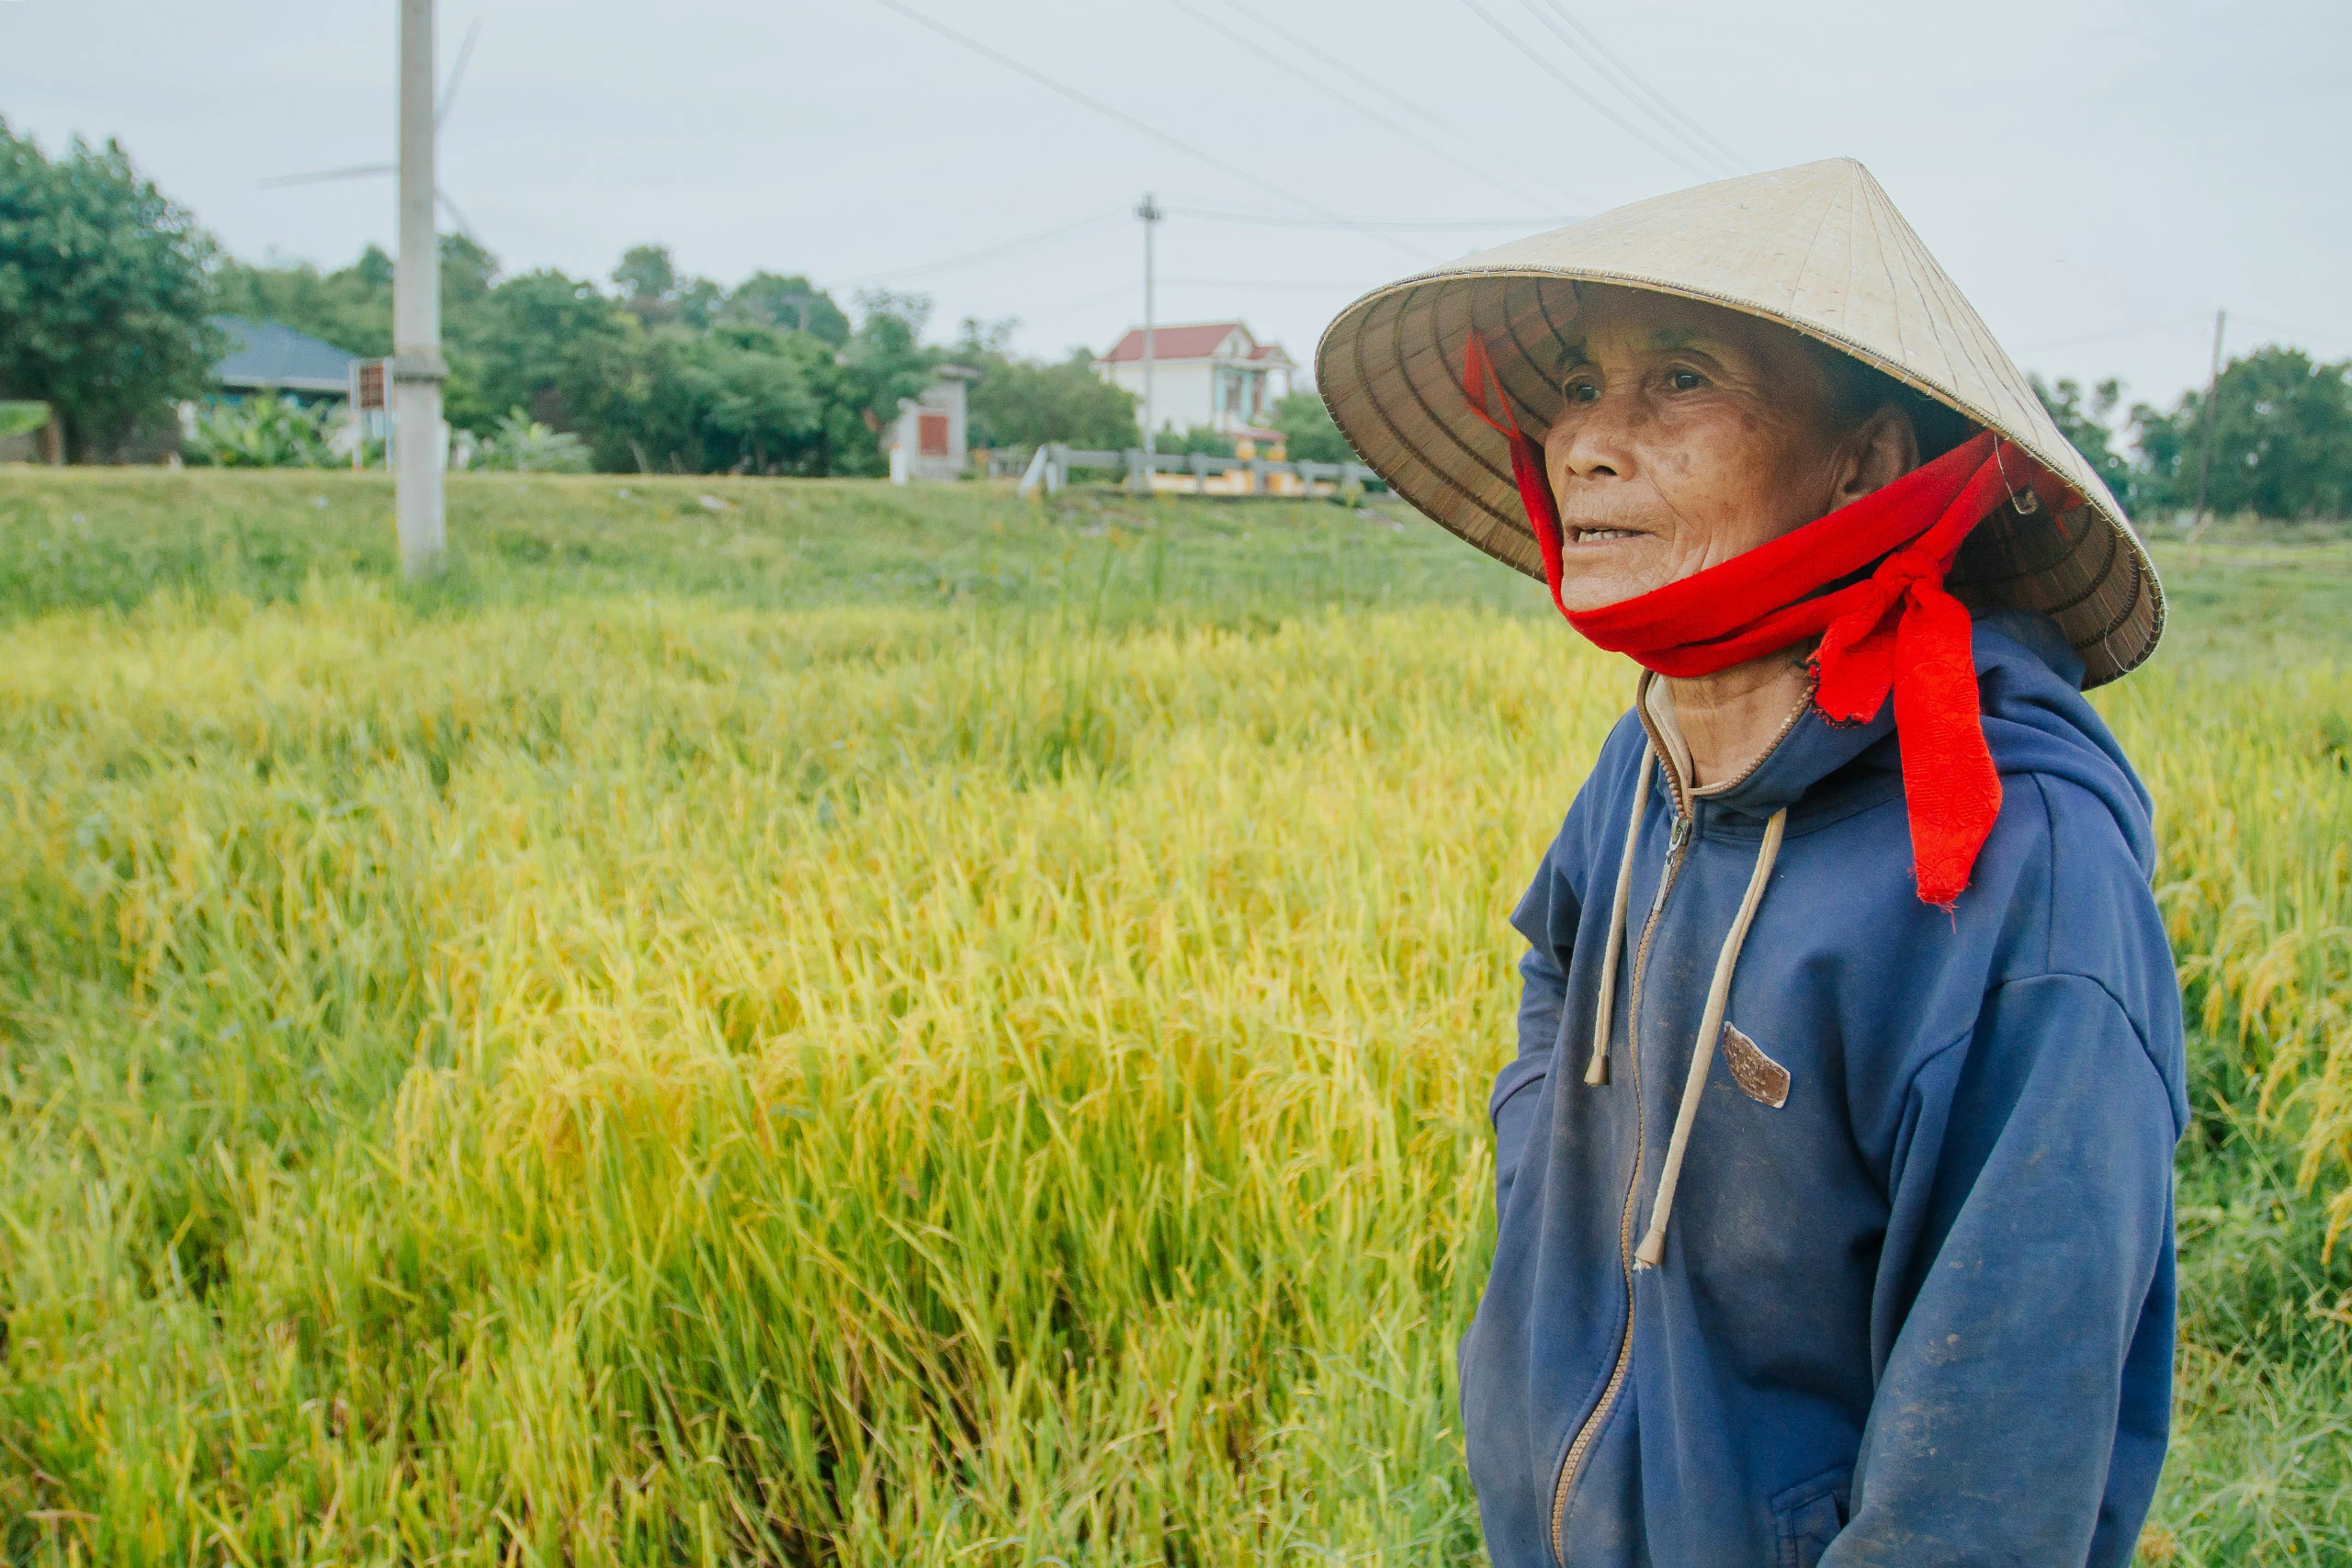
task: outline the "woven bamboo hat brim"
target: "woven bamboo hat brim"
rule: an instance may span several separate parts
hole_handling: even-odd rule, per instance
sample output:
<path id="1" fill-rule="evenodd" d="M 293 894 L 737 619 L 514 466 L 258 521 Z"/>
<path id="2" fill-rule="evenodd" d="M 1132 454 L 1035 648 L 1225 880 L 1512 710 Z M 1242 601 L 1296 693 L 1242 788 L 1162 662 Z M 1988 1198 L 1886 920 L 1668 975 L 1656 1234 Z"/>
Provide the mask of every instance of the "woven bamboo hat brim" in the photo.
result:
<path id="1" fill-rule="evenodd" d="M 1556 415 L 1577 283 L 1616 285 L 1709 301 L 1778 322 L 1853 356 L 2013 441 L 2072 487 L 2082 504 L 2023 516 L 2006 506 L 1973 532 L 1950 579 L 1955 592 L 2050 615 L 2086 663 L 2087 685 L 2109 681 L 2140 664 L 2156 646 L 2165 615 L 2162 590 L 2144 547 L 2103 481 L 2055 426 L 2029 384 L 1870 174 L 1858 161 L 1838 159 L 1719 182 L 1639 203 L 1418 274 L 1374 291 L 1345 309 L 1324 335 L 1316 356 L 1318 387 L 1339 425 L 1369 466 L 1416 508 L 1478 548 L 1540 580 L 1541 559 L 1513 480 L 1505 440 L 1476 417 L 1463 394 L 1463 348 L 1472 330 L 1481 333 L 1521 427 L 1539 437 Z"/>

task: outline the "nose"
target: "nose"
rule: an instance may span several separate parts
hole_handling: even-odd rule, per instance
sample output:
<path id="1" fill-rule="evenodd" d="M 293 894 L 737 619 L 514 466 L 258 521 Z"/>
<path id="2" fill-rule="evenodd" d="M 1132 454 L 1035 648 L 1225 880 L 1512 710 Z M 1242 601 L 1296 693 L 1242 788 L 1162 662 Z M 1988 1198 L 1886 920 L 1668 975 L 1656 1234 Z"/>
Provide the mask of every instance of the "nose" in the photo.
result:
<path id="1" fill-rule="evenodd" d="M 1556 423 L 1546 444 L 1555 486 L 1569 479 L 1632 478 L 1634 471 L 1634 443 L 1632 431 L 1633 400 L 1605 393 L 1592 403 L 1572 404 Z"/>

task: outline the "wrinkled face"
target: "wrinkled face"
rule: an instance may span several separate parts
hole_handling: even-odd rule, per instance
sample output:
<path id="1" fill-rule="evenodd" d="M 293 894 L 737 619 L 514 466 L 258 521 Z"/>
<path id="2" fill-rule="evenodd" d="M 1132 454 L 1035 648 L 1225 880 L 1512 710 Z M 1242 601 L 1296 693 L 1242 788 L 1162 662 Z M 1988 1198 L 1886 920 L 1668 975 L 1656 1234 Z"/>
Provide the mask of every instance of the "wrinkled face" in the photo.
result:
<path id="1" fill-rule="evenodd" d="M 1785 329 L 1729 310 L 1639 290 L 1589 287 L 1582 290 L 1563 379 L 1566 404 L 1544 439 L 1545 467 L 1561 511 L 1564 536 L 1563 601 L 1572 610 L 1588 610 L 1628 599 L 1711 567 L 1826 513 L 1851 490 L 1849 445 L 1826 417 L 1826 377 L 1801 338 Z"/>

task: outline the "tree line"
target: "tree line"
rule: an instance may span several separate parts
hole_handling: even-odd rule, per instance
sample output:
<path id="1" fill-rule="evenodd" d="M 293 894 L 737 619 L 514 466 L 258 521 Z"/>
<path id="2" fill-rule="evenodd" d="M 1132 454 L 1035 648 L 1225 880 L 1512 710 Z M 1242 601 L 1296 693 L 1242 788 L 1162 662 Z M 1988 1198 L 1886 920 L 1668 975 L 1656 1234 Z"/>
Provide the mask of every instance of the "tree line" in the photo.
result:
<path id="1" fill-rule="evenodd" d="M 2320 363 L 2301 350 L 2272 344 L 2229 360 L 2217 378 L 2210 405 L 2202 389 L 2185 393 L 2167 409 L 2139 401 L 2124 408 L 2121 384 L 2111 378 L 2086 389 L 2070 378 L 2051 384 L 2035 376 L 2034 388 L 2060 427 L 2132 514 L 2147 516 L 2194 507 L 2203 473 L 2209 510 L 2222 516 L 2247 513 L 2281 520 L 2352 518 L 2352 361 Z M 2206 464 L 2209 416 L 2211 463 Z"/>
<path id="2" fill-rule="evenodd" d="M 448 418 L 453 425 L 509 446 L 540 428 L 570 436 L 595 467 L 617 470 L 860 476 L 884 470 L 880 433 L 944 362 L 978 372 L 968 395 L 973 444 L 1021 447 L 1050 440 L 1114 449 L 1139 444 L 1134 396 L 1096 378 L 1084 348 L 1057 362 L 1024 359 L 1009 349 L 1013 322 L 965 320 L 954 343 L 925 344 L 931 305 L 921 296 L 868 290 L 853 299 L 857 317 L 806 276 L 759 270 L 731 287 L 681 272 L 662 245 L 631 248 L 603 281 L 543 268 L 509 276 L 489 251 L 462 232 L 439 241 Z M 50 406 L 73 461 L 103 461 L 175 400 L 204 398 L 225 342 L 208 319 L 218 314 L 279 321 L 364 356 L 390 353 L 393 261 L 373 245 L 343 268 L 252 264 L 228 256 L 191 214 L 141 175 L 119 146 L 73 141 L 54 159 L 0 118 L 0 400 L 35 400 Z M 2324 363 L 2276 344 L 2233 358 L 2221 375 L 2211 412 L 2211 503 L 2217 512 L 2291 518 L 2352 516 L 2352 362 Z M 2193 504 L 2208 432 L 2204 394 L 2124 409 L 2119 383 L 2034 382 L 2047 408 L 2130 510 L 2148 513 Z M 1317 398 L 1304 392 L 1281 400 L 1272 414 L 1293 457 L 1335 462 L 1351 456 Z M 1228 450 L 1225 438 L 1195 431 L 1163 436 L 1170 450 Z"/>
<path id="3" fill-rule="evenodd" d="M 614 470 L 860 476 L 884 471 L 883 430 L 946 362 L 978 373 L 969 389 L 970 437 L 978 446 L 1026 446 L 1051 440 L 1113 449 L 1139 444 L 1134 396 L 1097 378 L 1083 347 L 1057 362 L 1030 361 L 1009 349 L 1013 322 L 967 320 L 953 344 L 925 344 L 930 305 L 922 296 L 867 290 L 854 299 L 857 318 L 808 276 L 760 270 L 732 286 L 682 272 L 662 245 L 630 248 L 604 281 L 544 268 L 509 276 L 476 240 L 460 232 L 439 239 L 447 419 L 492 445 L 535 426 L 571 435 L 594 467 Z M 373 245 L 342 268 L 251 263 L 227 255 L 194 218 L 139 174 L 119 146 L 73 142 L 55 159 L 0 120 L 0 398 L 40 399 L 53 409 L 74 461 L 103 460 L 174 401 L 205 397 L 210 366 L 228 346 L 210 316 L 278 321 L 367 358 L 392 352 L 393 259 Z M 200 453 L 311 454 L 322 449 L 315 431 L 283 412 L 221 437 L 208 430 Z M 1293 397 L 1282 411 L 1306 457 L 1336 461 L 1347 452 L 1317 398 Z"/>

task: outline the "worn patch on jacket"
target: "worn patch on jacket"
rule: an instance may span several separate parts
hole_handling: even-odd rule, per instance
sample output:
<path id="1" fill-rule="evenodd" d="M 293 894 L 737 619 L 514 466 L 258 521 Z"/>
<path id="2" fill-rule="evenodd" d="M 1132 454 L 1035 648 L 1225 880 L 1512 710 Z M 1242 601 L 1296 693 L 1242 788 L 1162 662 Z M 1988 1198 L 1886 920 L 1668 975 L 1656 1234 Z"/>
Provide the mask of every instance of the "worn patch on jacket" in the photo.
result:
<path id="1" fill-rule="evenodd" d="M 1791 1077 L 1786 1068 L 1768 1055 L 1747 1035 L 1727 1021 L 1723 1029 L 1722 1043 L 1726 1062 L 1735 1081 L 1750 1098 L 1775 1109 L 1785 1106 L 1791 1085 Z"/>

